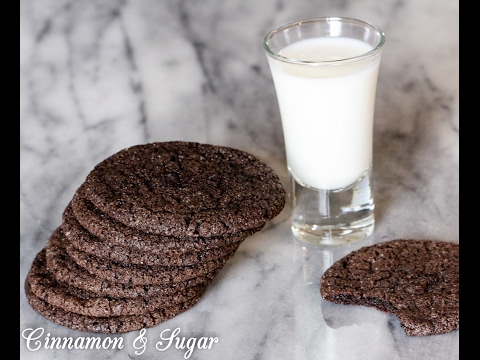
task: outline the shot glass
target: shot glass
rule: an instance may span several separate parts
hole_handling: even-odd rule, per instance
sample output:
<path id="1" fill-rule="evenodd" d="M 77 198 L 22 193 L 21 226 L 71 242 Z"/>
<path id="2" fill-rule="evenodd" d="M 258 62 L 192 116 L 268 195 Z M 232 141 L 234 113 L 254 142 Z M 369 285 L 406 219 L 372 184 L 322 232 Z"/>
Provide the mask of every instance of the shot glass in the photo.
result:
<path id="1" fill-rule="evenodd" d="M 303 19 L 290 22 L 276 28 L 266 35 L 263 45 L 266 52 L 277 96 L 282 122 L 290 181 L 289 188 L 289 197 L 292 207 L 292 231 L 295 238 L 304 243 L 325 247 L 350 244 L 364 239 L 371 235 L 375 227 L 372 170 L 373 123 L 377 80 L 382 49 L 385 42 L 385 36 L 381 29 L 371 23 L 351 18 L 326 17 Z"/>

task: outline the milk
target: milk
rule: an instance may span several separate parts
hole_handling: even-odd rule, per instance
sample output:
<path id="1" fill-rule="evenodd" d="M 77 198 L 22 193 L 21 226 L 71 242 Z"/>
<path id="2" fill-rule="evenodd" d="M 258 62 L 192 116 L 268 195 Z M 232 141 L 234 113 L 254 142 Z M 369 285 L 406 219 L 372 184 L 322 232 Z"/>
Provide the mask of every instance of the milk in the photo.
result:
<path id="1" fill-rule="evenodd" d="M 338 63 L 318 66 L 294 64 L 269 58 L 270 66 L 277 94 L 282 120 L 289 171 L 300 184 L 323 190 L 333 190 L 343 188 L 352 184 L 368 170 L 372 162 L 372 141 L 375 95 L 380 56 L 376 54 L 371 61 L 353 62 L 346 61 L 342 66 Z M 284 57 L 305 61 L 331 61 L 359 56 L 372 50 L 371 46 L 359 40 L 339 37 L 329 37 L 303 40 L 287 46 L 278 53 Z"/>

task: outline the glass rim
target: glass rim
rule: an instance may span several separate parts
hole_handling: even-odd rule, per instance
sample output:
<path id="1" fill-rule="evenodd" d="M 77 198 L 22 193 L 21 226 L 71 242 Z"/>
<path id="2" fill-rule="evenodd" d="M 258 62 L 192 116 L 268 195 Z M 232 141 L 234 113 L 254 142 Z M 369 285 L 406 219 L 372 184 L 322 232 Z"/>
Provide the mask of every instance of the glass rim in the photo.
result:
<path id="1" fill-rule="evenodd" d="M 306 18 L 290 21 L 279 26 L 268 32 L 266 36 L 264 37 L 263 46 L 268 55 L 280 61 L 295 64 L 309 65 L 313 66 L 328 65 L 356 62 L 372 57 L 380 51 L 385 42 L 385 34 L 380 28 L 372 23 L 359 19 L 348 17 L 313 17 L 311 18 Z M 346 19 L 347 21 L 360 23 L 376 30 L 380 36 L 380 40 L 374 48 L 363 54 L 352 57 L 342 59 L 330 60 L 300 60 L 283 56 L 272 50 L 269 45 L 269 40 L 276 34 L 286 29 L 303 24 L 303 23 L 337 21 L 341 21 Z"/>

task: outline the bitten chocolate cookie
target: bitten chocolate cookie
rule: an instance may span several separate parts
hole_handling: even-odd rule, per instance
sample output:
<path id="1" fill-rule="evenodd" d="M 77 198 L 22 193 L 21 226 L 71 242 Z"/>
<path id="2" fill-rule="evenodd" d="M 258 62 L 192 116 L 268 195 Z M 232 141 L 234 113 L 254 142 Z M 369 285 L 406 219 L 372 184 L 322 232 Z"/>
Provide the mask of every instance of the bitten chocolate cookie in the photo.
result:
<path id="1" fill-rule="evenodd" d="M 121 223 L 141 231 L 169 236 L 196 236 L 205 237 L 216 236 L 264 226 L 265 222 L 278 215 L 285 205 L 285 191 L 277 175 L 264 163 L 250 154 L 236 149 L 199 143 L 175 141 L 177 142 L 153 143 L 133 146 L 120 151 L 101 162 L 87 175 L 84 188 L 85 198 L 93 203 L 95 207 Z"/>
<path id="2" fill-rule="evenodd" d="M 124 333 L 151 327 L 155 326 L 189 309 L 199 301 L 200 297 L 193 298 L 183 303 L 168 307 L 158 309 L 149 313 L 138 315 L 130 315 L 103 317 L 98 317 L 79 314 L 61 309 L 48 303 L 41 299 L 33 293 L 29 282 L 25 281 L 24 287 L 27 300 L 31 307 L 38 313 L 54 323 L 68 327 L 75 330 L 99 333 Z"/>
<path id="3" fill-rule="evenodd" d="M 351 253 L 333 264 L 323 275 L 320 282 L 320 291 L 323 298 L 336 303 L 368 306 L 397 316 L 407 335 L 421 336 L 447 333 L 459 328 L 459 245 L 455 243 L 425 240 L 410 240 L 400 239 L 365 247 Z"/>
<path id="4" fill-rule="evenodd" d="M 182 289 L 172 294 L 148 297 L 124 298 L 113 298 L 99 295 L 90 291 L 83 290 L 57 281 L 46 265 L 45 252 L 45 248 L 38 253 L 33 262 L 27 277 L 32 292 L 38 297 L 49 304 L 67 311 L 73 312 L 79 314 L 100 317 L 127 315 L 137 315 L 149 313 L 163 307 L 171 307 L 202 295 L 206 290 L 208 283 Z"/>
<path id="5" fill-rule="evenodd" d="M 109 242 L 103 240 L 90 233 L 79 224 L 74 215 L 70 205 L 68 205 L 63 214 L 63 218 L 62 227 L 67 241 L 78 250 L 83 251 L 88 254 L 110 261 L 126 264 L 148 265 L 159 266 L 186 266 L 193 265 L 222 258 L 236 249 L 240 241 L 227 245 L 214 247 L 201 250 L 163 249 L 162 248 L 148 251 L 129 246 L 127 241 L 123 246 L 115 245 Z"/>
<path id="6" fill-rule="evenodd" d="M 181 289 L 210 282 L 216 276 L 223 266 L 216 269 L 210 273 L 190 279 L 174 283 L 153 285 L 155 284 L 141 285 L 136 285 L 120 283 L 115 282 L 108 279 L 98 277 L 93 275 L 79 265 L 69 256 L 64 247 L 64 242 L 62 228 L 58 227 L 52 234 L 45 249 L 47 265 L 53 274 L 56 280 L 71 286 L 98 294 L 102 296 L 108 296 L 116 298 L 128 298 L 160 296 L 169 295 L 175 293 Z"/>
<path id="7" fill-rule="evenodd" d="M 264 224 L 258 227 L 220 236 L 201 237 L 197 235 L 190 236 L 182 235 L 175 237 L 147 233 L 125 225 L 108 216 L 99 210 L 89 201 L 84 198 L 82 185 L 77 190 L 72 198 L 71 205 L 76 220 L 89 232 L 105 242 L 117 246 L 127 246 L 142 251 L 155 254 L 165 251 L 182 254 L 191 251 L 201 251 L 215 247 L 222 247 L 241 242 L 247 237 L 252 235 L 262 229 Z"/>

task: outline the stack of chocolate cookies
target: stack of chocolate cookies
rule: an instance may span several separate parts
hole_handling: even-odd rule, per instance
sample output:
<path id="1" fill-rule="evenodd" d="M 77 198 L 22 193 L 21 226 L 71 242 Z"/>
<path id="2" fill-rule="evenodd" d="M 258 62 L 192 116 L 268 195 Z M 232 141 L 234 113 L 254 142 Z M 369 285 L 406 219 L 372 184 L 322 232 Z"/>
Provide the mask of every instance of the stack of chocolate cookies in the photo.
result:
<path id="1" fill-rule="evenodd" d="M 154 326 L 185 311 L 197 303 L 209 285 L 247 237 L 261 230 L 266 222 L 278 215 L 285 205 L 285 191 L 277 175 L 264 163 L 248 153 L 232 148 L 188 142 L 166 142 L 138 145 L 122 150 L 99 163 L 88 175 L 64 211 L 61 224 L 52 234 L 46 246 L 37 254 L 25 282 L 26 296 L 32 308 L 51 321 L 77 330 L 107 333 L 121 333 Z"/>

